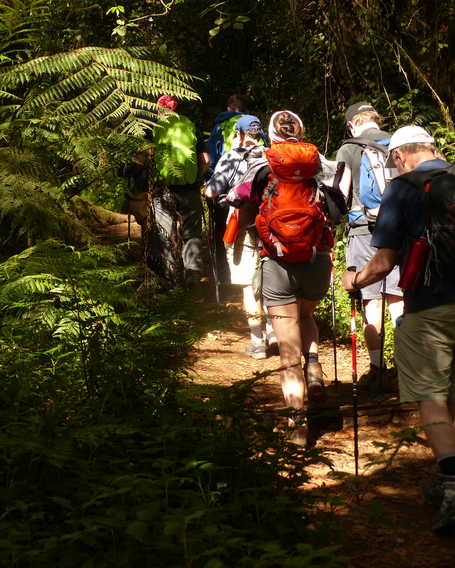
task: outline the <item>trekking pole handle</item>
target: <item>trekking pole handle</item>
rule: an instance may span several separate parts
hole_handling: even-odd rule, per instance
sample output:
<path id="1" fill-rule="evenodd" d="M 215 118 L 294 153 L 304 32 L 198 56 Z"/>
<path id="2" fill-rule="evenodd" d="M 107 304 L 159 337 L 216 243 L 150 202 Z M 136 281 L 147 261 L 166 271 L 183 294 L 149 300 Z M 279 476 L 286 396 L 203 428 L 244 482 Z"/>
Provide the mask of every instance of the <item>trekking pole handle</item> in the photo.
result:
<path id="1" fill-rule="evenodd" d="M 361 300 L 362 297 L 361 292 L 360 290 L 356 290 L 354 291 L 349 293 L 350 298 L 352 298 L 356 300 Z M 357 272 L 357 268 L 354 266 L 349 266 L 351 267 L 347 267 L 347 271 L 352 272 Z"/>

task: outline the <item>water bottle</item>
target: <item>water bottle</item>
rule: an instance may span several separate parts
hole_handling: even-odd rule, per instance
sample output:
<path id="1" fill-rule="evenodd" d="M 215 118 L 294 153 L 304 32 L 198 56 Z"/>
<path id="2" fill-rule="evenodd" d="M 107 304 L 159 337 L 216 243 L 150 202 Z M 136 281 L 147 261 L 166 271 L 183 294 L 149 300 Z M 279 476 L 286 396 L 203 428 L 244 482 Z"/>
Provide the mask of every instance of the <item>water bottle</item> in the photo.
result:
<path id="1" fill-rule="evenodd" d="M 430 250 L 430 245 L 426 237 L 422 236 L 414 241 L 412 245 L 402 271 L 399 283 L 399 287 L 406 291 L 411 291 L 415 289 L 425 268 Z"/>
<path id="2" fill-rule="evenodd" d="M 236 214 L 232 213 L 227 224 L 223 238 L 224 243 L 229 244 L 233 244 L 238 230 L 238 220 Z"/>

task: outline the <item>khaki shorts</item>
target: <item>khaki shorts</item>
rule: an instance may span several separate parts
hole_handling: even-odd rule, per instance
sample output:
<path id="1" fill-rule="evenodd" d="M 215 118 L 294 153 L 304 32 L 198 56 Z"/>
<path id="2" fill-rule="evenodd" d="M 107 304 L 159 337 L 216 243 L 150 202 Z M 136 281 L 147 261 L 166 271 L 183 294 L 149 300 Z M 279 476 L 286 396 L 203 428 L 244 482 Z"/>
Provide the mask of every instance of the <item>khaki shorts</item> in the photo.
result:
<path id="1" fill-rule="evenodd" d="M 254 230 L 241 231 L 236 238 L 234 244 L 225 244 L 227 261 L 230 269 L 231 284 L 245 286 L 252 285 L 255 274 L 260 266 L 258 240 Z"/>
<path id="2" fill-rule="evenodd" d="M 451 303 L 413 313 L 406 314 L 401 324 L 395 329 L 395 356 L 399 379 L 400 397 L 401 402 L 414 402 L 439 400 L 455 402 L 455 303 Z"/>

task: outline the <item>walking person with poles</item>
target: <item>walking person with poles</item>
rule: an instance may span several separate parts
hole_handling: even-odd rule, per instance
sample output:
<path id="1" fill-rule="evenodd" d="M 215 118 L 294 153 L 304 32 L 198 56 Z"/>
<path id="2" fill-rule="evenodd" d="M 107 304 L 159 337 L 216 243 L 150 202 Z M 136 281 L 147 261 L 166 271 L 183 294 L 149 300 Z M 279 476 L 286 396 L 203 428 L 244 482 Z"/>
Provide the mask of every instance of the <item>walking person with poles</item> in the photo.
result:
<path id="1" fill-rule="evenodd" d="M 375 251 L 371 244 L 371 236 L 384 189 L 389 177 L 384 162 L 390 135 L 379 128 L 380 117 L 373 106 L 366 102 L 359 102 L 348 107 L 345 116 L 347 129 L 351 137 L 343 143 L 337 153 L 336 159 L 345 163 L 344 173 L 339 186 L 350 206 L 348 216 L 349 228 L 347 250 L 347 265 L 361 269 L 373 256 Z M 387 277 L 383 283 L 374 283 L 361 290 L 366 320 L 364 335 L 370 358 L 370 370 L 359 379 L 359 387 L 375 393 L 383 391 L 386 384 L 383 375 L 384 362 L 383 357 L 385 303 L 387 303 L 393 326 L 403 310 L 402 292 L 398 285 L 399 274 L 397 267 Z"/>
<path id="2" fill-rule="evenodd" d="M 315 145 L 303 141 L 304 127 L 300 117 L 291 111 L 284 110 L 273 113 L 269 125 L 269 138 L 272 146 L 265 152 L 271 171 L 256 220 L 256 226 L 263 245 L 262 252 L 262 291 L 264 303 L 268 310 L 278 342 L 281 366 L 280 378 L 283 395 L 287 406 L 293 410 L 288 424 L 291 429 L 290 441 L 304 447 L 307 443 L 307 423 L 304 407 L 307 396 L 311 400 L 321 400 L 325 395 L 322 368 L 318 356 L 319 331 L 314 318 L 314 311 L 330 287 L 332 235 L 322 202 L 319 196 L 315 177 L 321 167 L 321 160 Z M 302 369 L 302 354 L 305 361 Z"/>
<path id="3" fill-rule="evenodd" d="M 431 528 L 439 533 L 455 527 L 455 274 L 453 268 L 455 264 L 455 168 L 437 156 L 433 137 L 421 127 L 412 125 L 398 129 L 390 139 L 387 163 L 396 167 L 400 175 L 392 180 L 384 195 L 371 244 L 378 249 L 371 260 L 358 272 L 345 271 L 342 278 L 343 286 L 348 292 L 355 292 L 384 279 L 399 263 L 401 275 L 400 284 L 404 290 L 405 313 L 395 332 L 395 355 L 398 372 L 401 402 L 418 402 L 421 422 L 424 427 L 430 446 L 439 466 L 439 474 L 423 492 L 427 501 L 438 508 Z"/>

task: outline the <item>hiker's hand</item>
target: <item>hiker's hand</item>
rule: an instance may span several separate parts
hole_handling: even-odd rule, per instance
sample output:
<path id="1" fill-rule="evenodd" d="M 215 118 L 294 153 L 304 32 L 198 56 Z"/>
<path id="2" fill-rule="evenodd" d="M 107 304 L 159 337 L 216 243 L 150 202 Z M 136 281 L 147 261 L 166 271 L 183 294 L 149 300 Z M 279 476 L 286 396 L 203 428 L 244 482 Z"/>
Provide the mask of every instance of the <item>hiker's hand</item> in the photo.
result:
<path id="1" fill-rule="evenodd" d="M 205 187 L 204 192 L 205 197 L 210 199 L 214 199 L 218 196 L 217 195 L 212 189 Z"/>
<path id="2" fill-rule="evenodd" d="M 342 285 L 344 289 L 348 292 L 353 292 L 358 290 L 358 288 L 353 286 L 353 282 L 356 276 L 357 272 L 347 270 L 343 273 L 342 278 Z"/>

